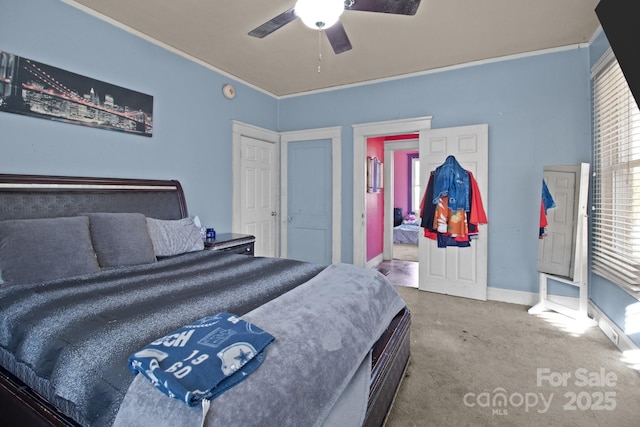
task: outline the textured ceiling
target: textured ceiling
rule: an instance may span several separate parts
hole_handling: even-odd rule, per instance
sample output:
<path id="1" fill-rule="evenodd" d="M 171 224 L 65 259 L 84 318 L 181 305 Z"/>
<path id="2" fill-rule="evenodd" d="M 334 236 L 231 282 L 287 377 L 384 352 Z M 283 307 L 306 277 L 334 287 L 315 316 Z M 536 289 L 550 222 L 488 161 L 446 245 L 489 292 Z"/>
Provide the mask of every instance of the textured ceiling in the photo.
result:
<path id="1" fill-rule="evenodd" d="M 454 65 L 588 42 L 600 25 L 594 10 L 599 0 L 422 0 L 415 16 L 405 16 L 346 10 L 341 19 L 354 49 L 335 56 L 325 36 L 306 28 L 298 18 L 263 39 L 248 36 L 248 32 L 294 5 L 296 0 L 171 0 L 62 0 L 67 3 L 160 43 L 276 96 L 282 96 L 431 70 Z M 320 49 L 322 61 L 318 59 Z"/>

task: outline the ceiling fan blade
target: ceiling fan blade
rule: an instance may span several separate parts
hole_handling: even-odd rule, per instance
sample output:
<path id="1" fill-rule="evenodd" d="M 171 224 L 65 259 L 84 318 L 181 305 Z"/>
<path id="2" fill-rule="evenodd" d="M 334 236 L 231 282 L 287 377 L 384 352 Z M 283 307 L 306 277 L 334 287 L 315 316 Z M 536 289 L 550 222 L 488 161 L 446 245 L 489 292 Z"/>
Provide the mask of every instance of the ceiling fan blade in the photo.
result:
<path id="1" fill-rule="evenodd" d="M 251 36 L 259 38 L 263 38 L 268 35 L 272 33 L 283 26 L 297 18 L 297 16 L 294 12 L 294 8 L 291 8 L 277 16 L 269 21 L 266 22 L 248 33 Z"/>
<path id="2" fill-rule="evenodd" d="M 351 10 L 364 11 L 395 14 L 406 15 L 415 15 L 421 0 L 347 0 L 345 3 L 345 10 Z M 353 1 L 353 4 L 349 5 L 349 1 Z"/>
<path id="3" fill-rule="evenodd" d="M 352 49 L 351 43 L 341 22 L 339 21 L 333 25 L 325 30 L 324 30 L 334 51 L 335 54 L 339 54 Z"/>

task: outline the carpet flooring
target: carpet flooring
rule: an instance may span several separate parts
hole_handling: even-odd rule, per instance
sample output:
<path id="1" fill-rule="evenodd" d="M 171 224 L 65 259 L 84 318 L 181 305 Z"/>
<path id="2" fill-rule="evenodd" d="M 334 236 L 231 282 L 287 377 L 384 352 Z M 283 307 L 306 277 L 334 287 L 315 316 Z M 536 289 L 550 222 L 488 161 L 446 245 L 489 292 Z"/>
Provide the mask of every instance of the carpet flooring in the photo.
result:
<path id="1" fill-rule="evenodd" d="M 399 260 L 412 261 L 418 261 L 418 245 L 407 244 L 395 243 L 393 245 L 393 259 Z"/>
<path id="2" fill-rule="evenodd" d="M 529 315 L 526 306 L 490 301 L 484 302 L 426 292 L 414 288 L 397 286 L 398 291 L 408 304 L 412 314 L 410 363 L 385 427 L 436 426 L 565 426 L 588 427 L 592 426 L 631 427 L 640 425 L 640 375 L 623 360 L 622 354 L 596 326 L 583 330 L 572 320 L 553 312 L 537 315 Z"/>

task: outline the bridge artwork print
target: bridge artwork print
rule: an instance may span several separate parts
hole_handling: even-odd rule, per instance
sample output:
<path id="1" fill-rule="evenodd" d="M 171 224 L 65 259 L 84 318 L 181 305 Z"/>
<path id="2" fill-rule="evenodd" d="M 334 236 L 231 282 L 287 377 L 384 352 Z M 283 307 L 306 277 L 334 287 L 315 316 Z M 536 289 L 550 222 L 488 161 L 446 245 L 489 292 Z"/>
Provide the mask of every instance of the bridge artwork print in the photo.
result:
<path id="1" fill-rule="evenodd" d="M 0 50 L 0 111 L 14 113 L 75 124 L 141 135 L 151 137 L 153 128 L 152 114 L 153 110 L 153 97 L 149 95 L 97 80 L 44 64 Z"/>

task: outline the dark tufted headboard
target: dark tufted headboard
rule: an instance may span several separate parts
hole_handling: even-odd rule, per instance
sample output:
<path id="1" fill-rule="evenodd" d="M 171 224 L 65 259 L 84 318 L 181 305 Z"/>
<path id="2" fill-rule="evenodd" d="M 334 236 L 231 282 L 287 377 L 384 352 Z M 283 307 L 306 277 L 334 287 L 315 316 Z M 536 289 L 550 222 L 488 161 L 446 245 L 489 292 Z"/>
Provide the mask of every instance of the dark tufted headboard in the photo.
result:
<path id="1" fill-rule="evenodd" d="M 135 212 L 159 219 L 179 219 L 188 216 L 186 203 L 181 185 L 177 180 L 155 180 L 133 179 L 22 175 L 0 174 L 0 220 L 13 219 L 24 219 L 71 216 L 81 213 L 100 212 Z"/>

